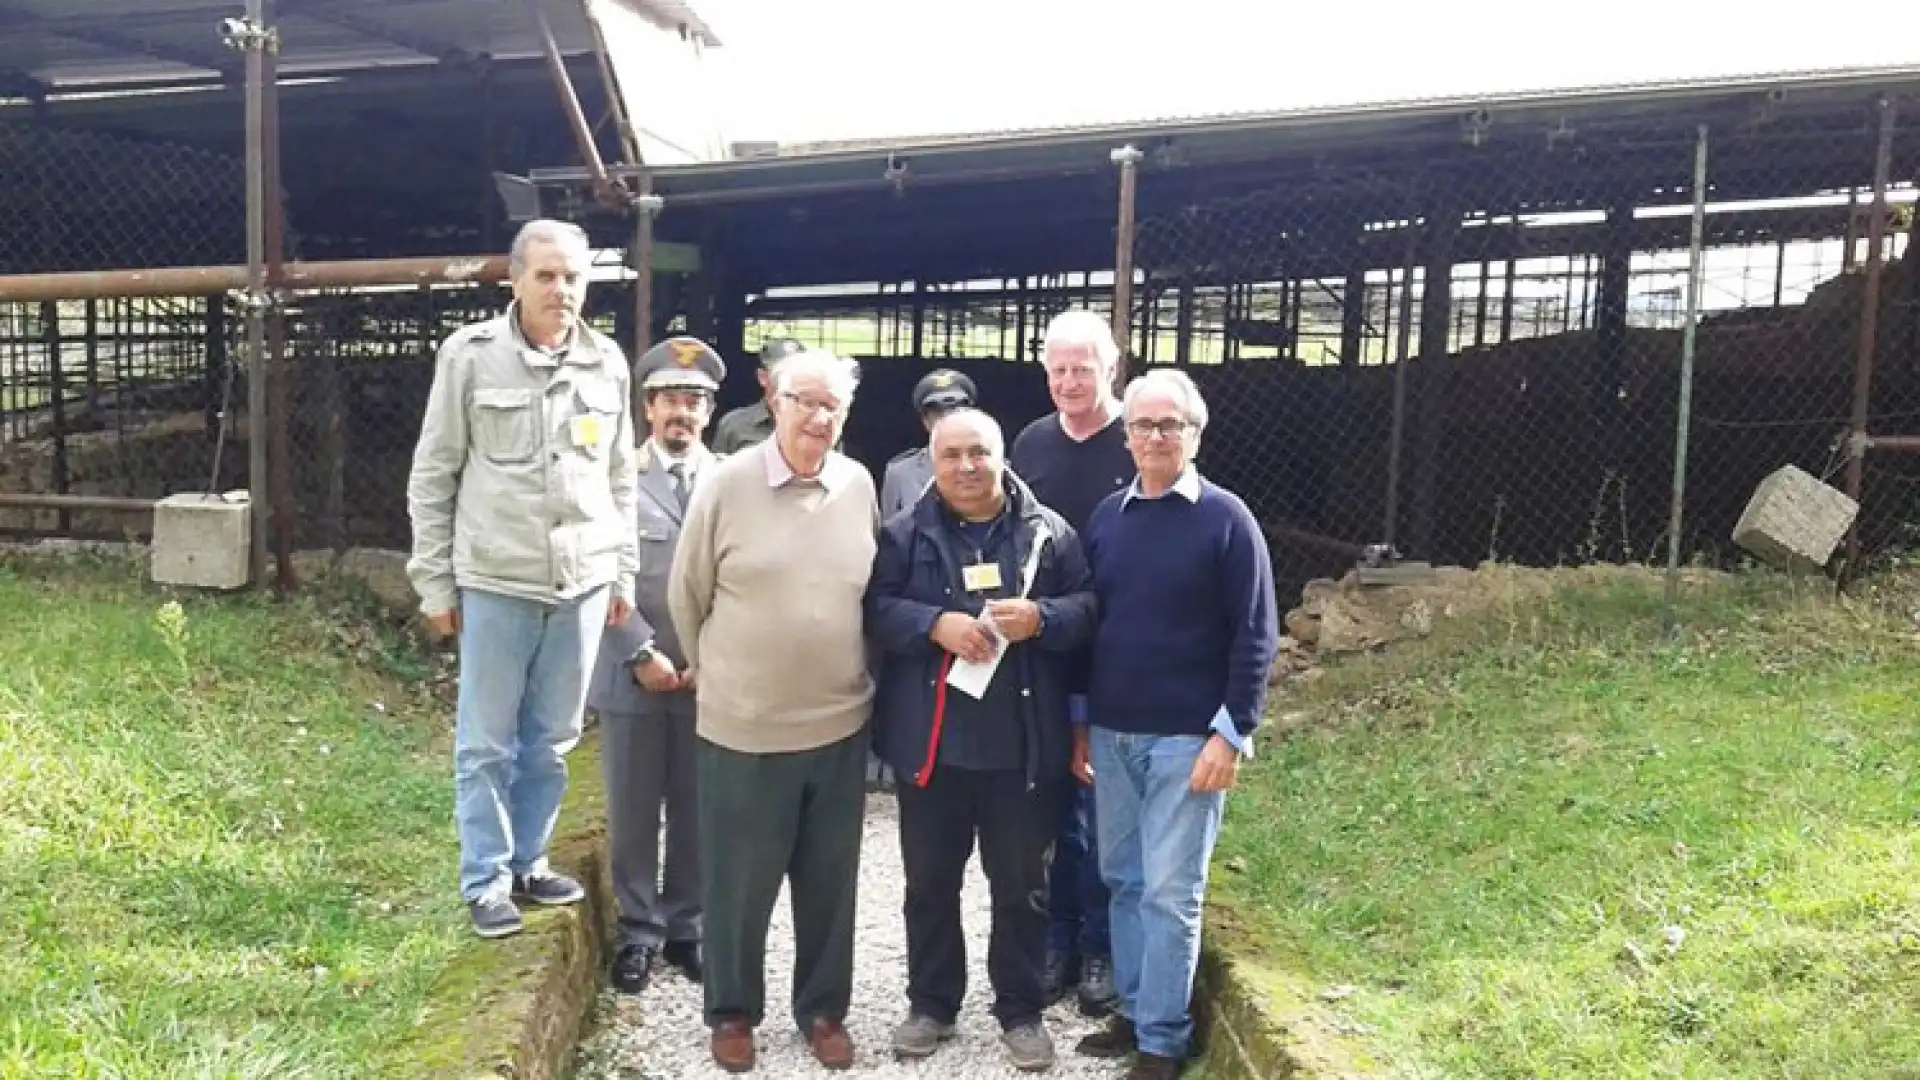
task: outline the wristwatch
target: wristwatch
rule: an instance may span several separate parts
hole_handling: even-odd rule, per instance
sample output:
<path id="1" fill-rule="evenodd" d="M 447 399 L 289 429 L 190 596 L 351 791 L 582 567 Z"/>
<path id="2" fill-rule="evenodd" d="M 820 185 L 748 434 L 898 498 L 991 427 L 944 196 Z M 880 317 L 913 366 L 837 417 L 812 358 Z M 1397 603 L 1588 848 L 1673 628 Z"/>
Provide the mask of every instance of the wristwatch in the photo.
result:
<path id="1" fill-rule="evenodd" d="M 651 663 L 656 654 L 654 642 L 650 640 L 644 643 L 633 653 L 628 662 L 630 668 L 636 666 Z"/>

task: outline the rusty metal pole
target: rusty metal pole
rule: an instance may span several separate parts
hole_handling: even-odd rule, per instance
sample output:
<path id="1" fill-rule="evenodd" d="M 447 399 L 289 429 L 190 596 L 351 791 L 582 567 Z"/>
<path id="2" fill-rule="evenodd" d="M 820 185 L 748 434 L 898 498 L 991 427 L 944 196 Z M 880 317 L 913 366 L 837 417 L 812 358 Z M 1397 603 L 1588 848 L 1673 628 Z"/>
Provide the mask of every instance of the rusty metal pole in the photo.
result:
<path id="1" fill-rule="evenodd" d="M 262 58 L 262 191 L 265 201 L 263 239 L 266 281 L 272 301 L 267 313 L 267 347 L 272 375 L 268 427 L 270 442 L 270 483 L 276 591 L 284 596 L 296 588 L 292 557 L 296 529 L 291 438 L 293 415 L 291 386 L 292 370 L 287 354 L 287 331 L 284 298 L 285 212 L 282 181 L 277 66 L 278 36 L 271 31 Z M 263 0 L 268 15 L 272 16 L 277 0 Z"/>
<path id="2" fill-rule="evenodd" d="M 1663 630 L 1671 636 L 1676 629 L 1675 603 L 1677 595 L 1685 497 L 1685 482 L 1690 450 L 1690 424 L 1694 368 L 1700 300 L 1704 277 L 1704 230 L 1709 143 L 1709 128 L 1702 123 L 1697 128 L 1694 162 L 1692 215 L 1689 252 L 1688 286 L 1682 344 L 1680 380 L 1677 405 L 1675 457 L 1673 470 L 1668 535 L 1668 558 L 1662 614 Z"/>
<path id="3" fill-rule="evenodd" d="M 264 90 L 265 54 L 271 37 L 263 22 L 264 0 L 247 0 L 245 25 L 238 30 L 232 43 L 245 52 L 246 233 L 248 255 L 246 297 L 248 376 L 247 422 L 248 426 L 250 535 L 250 583 L 256 590 L 266 584 L 269 491 L 267 443 L 268 409 L 264 311 L 270 302 L 267 288 L 265 254 L 266 210 L 264 184 Z"/>
<path id="4" fill-rule="evenodd" d="M 1878 102 L 1879 122 L 1868 252 L 1855 374 L 1852 423 L 1846 478 L 1846 494 L 1858 505 L 1863 497 L 1864 459 L 1870 440 L 1869 430 L 1872 376 L 1877 350 L 1877 332 L 1885 240 L 1885 226 L 1896 110 L 1891 99 L 1883 95 Z M 1855 571 L 1860 555 L 1859 514 L 1848 532 L 1841 584 Z"/>
<path id="5" fill-rule="evenodd" d="M 524 0 L 538 27 L 546 63 L 594 186 L 596 198 L 604 204 L 613 198 L 614 186 L 599 152 L 590 126 L 567 71 L 541 0 Z"/>
<path id="6" fill-rule="evenodd" d="M 1120 167 L 1120 179 L 1114 279 L 1113 308 L 1111 316 L 1112 335 L 1119 352 L 1114 374 L 1116 392 L 1124 383 L 1132 357 L 1131 309 L 1132 305 L 1138 164 L 1145 155 L 1136 147 L 1130 144 L 1111 150 L 1110 159 Z"/>
<path id="7" fill-rule="evenodd" d="M 635 218 L 633 239 L 635 280 L 635 342 L 633 355 L 636 359 L 652 346 L 654 257 L 654 218 L 663 206 L 663 199 L 651 193 L 651 176 L 643 171 L 637 179 L 639 194 L 632 200 L 632 211 Z"/>

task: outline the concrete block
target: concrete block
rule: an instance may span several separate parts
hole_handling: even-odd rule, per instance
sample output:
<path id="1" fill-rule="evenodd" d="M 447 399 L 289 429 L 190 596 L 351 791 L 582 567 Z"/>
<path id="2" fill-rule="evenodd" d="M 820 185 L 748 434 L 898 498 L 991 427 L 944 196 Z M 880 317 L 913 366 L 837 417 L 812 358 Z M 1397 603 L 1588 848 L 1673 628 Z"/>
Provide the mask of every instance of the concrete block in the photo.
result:
<path id="1" fill-rule="evenodd" d="M 155 508 L 150 562 L 152 579 L 158 583 L 209 588 L 239 588 L 248 584 L 250 577 L 251 507 L 247 492 L 237 491 L 224 494 L 184 493 L 164 497 Z"/>
<path id="2" fill-rule="evenodd" d="M 1733 542 L 1763 561 L 1780 569 L 1805 571 L 1822 569 L 1855 520 L 1859 506 L 1848 496 L 1794 465 L 1785 466 L 1764 479 L 1757 487 L 1734 530 Z"/>

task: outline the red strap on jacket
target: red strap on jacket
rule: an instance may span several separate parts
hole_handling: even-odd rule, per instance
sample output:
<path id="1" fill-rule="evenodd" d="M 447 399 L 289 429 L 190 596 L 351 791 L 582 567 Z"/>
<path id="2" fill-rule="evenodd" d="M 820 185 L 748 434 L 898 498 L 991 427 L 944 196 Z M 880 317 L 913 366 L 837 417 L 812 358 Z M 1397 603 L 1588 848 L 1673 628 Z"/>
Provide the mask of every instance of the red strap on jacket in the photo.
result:
<path id="1" fill-rule="evenodd" d="M 936 696 L 931 735 L 926 759 L 914 782 L 920 788 L 929 786 L 937 757 L 942 733 L 947 691 L 947 679 L 954 656 L 948 652 L 942 663 L 937 682 Z"/>

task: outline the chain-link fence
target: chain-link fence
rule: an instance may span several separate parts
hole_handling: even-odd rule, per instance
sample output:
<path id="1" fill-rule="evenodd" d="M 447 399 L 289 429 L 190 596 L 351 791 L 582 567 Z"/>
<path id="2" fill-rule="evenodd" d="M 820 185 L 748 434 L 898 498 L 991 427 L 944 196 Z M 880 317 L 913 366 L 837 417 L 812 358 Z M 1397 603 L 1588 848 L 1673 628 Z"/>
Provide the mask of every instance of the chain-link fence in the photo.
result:
<path id="1" fill-rule="evenodd" d="M 1664 561 L 1667 554 L 1690 267 L 1700 268 L 1682 544 L 1683 557 L 1730 561 L 1734 527 L 1760 480 L 1789 463 L 1836 484 L 1846 461 L 1878 143 L 1876 109 L 1864 104 L 1848 125 L 1804 131 L 1790 124 L 1707 130 L 1707 202 L 1701 248 L 1691 246 L 1697 128 L 1648 129 L 1566 151 L 1534 141 L 1489 142 L 1399 169 L 1317 167 L 1309 178 L 1142 215 L 1136 239 L 1132 348 L 1139 362 L 1189 367 L 1213 406 L 1201 463 L 1214 478 L 1243 495 L 1274 536 L 1281 577 L 1294 585 L 1352 563 L 1356 548 L 1377 543 L 1437 564 Z M 1901 181 L 1882 197 L 1885 272 L 1870 428 L 1914 416 L 1915 285 L 1904 260 L 1912 223 L 1912 185 Z M 1877 459 L 1869 470 L 1861 537 L 1869 547 L 1888 543 L 1913 509 L 1902 459 Z M 1898 142 L 1893 175 L 1912 177 L 1913 146 Z"/>

